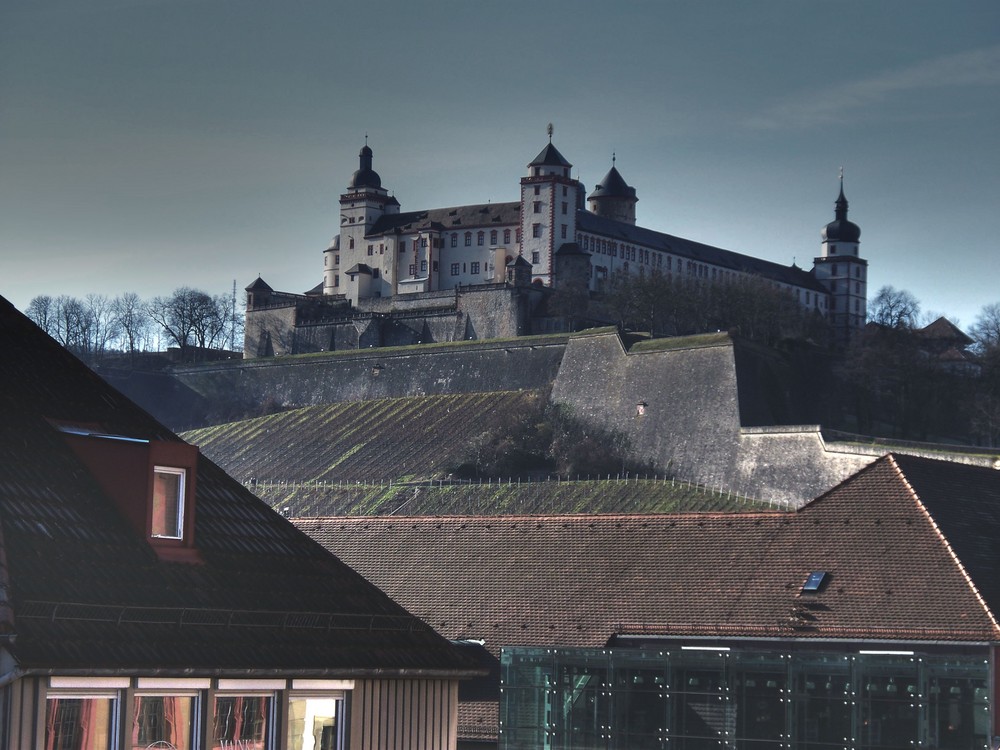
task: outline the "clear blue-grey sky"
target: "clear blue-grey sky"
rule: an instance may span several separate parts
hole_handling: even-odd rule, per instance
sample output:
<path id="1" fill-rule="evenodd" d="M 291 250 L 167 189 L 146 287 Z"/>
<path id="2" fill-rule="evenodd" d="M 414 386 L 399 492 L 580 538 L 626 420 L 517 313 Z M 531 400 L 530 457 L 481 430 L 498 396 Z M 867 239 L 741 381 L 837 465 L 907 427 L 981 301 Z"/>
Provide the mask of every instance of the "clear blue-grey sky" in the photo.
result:
<path id="1" fill-rule="evenodd" d="M 819 249 L 819 229 L 831 219 L 842 165 L 851 217 L 862 227 L 862 253 L 870 261 L 870 292 L 887 283 L 913 292 L 926 310 L 946 314 L 966 328 L 984 304 L 1000 301 L 994 228 L 1000 218 L 1000 2 L 903 0 L 561 1 L 531 0 L 350 3 L 324 0 L 6 0 L 0 8 L 0 293 L 23 309 L 34 295 L 138 292 L 148 298 L 187 284 L 218 294 L 262 276 L 277 290 L 304 291 L 322 280 L 322 251 L 338 228 L 337 198 L 352 174 L 367 132 L 383 182 L 408 210 L 518 198 L 518 179 L 546 141 L 546 123 L 555 123 L 554 141 L 589 190 L 609 168 L 614 151 L 620 173 L 637 189 L 639 224 L 729 249 L 808 267 Z"/>

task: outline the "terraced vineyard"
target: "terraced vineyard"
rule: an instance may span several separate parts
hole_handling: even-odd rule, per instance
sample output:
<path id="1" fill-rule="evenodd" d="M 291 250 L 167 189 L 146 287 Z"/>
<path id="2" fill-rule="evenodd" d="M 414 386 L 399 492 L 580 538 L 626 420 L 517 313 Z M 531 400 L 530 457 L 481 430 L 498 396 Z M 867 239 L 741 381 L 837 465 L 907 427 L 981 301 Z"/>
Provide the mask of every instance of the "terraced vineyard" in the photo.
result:
<path id="1" fill-rule="evenodd" d="M 471 442 L 495 429 L 512 412 L 537 409 L 541 395 L 533 391 L 516 391 L 387 399 L 313 406 L 238 422 L 198 429 L 182 434 L 186 440 L 199 446 L 204 453 L 239 481 L 310 483 L 320 481 L 370 481 L 433 478 L 443 476 L 464 460 Z"/>
<path id="2" fill-rule="evenodd" d="M 522 391 L 388 399 L 314 406 L 238 422 L 198 429 L 183 436 L 273 507 L 297 517 L 340 515 L 466 515 L 596 513 L 642 513 L 761 510 L 772 506 L 662 477 L 640 478 L 633 474 L 561 481 L 554 477 L 488 479 L 471 483 L 449 479 L 449 473 L 466 459 L 470 444 L 488 437 L 507 424 L 511 413 L 538 412 L 542 396 L 536 392 Z"/>
<path id="3" fill-rule="evenodd" d="M 632 479 L 539 481 L 493 480 L 470 484 L 437 482 L 407 483 L 259 483 L 249 488 L 273 507 L 296 517 L 356 515 L 476 515 L 603 513 L 729 512 L 770 510 L 775 506 L 667 479 Z"/>

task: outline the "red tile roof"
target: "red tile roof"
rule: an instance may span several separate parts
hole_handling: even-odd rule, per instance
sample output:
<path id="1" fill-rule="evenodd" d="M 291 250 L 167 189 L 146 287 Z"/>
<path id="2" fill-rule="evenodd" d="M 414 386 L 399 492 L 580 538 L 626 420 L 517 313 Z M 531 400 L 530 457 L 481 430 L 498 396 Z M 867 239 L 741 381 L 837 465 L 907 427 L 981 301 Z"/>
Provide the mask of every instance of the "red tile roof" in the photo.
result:
<path id="1" fill-rule="evenodd" d="M 1000 528 L 1000 471 L 905 456 L 886 456 L 796 512 L 630 516 L 408 517 L 301 519 L 297 525 L 448 637 L 482 638 L 494 653 L 502 646 L 602 646 L 615 634 L 697 635 L 753 637 L 990 641 L 1000 636 L 988 603 L 1000 604 L 1000 586 L 992 572 L 1000 568 L 994 537 Z M 826 571 L 827 580 L 816 594 L 800 592 L 812 571 Z"/>

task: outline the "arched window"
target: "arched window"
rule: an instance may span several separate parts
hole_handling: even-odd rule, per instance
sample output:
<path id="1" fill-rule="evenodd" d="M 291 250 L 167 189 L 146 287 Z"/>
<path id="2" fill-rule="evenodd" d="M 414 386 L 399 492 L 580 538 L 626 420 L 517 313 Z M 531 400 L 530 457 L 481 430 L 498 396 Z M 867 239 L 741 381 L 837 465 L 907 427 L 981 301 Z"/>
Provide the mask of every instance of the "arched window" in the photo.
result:
<path id="1" fill-rule="evenodd" d="M 470 232 L 466 232 L 465 235 L 465 246 L 471 246 L 472 244 L 472 233 Z"/>

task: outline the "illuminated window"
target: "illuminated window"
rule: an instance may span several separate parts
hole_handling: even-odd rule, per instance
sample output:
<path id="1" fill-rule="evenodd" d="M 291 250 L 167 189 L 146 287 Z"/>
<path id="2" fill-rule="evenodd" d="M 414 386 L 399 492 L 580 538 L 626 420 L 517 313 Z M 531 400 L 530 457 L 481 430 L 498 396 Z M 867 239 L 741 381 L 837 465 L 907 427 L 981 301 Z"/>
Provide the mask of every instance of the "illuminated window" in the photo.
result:
<path id="1" fill-rule="evenodd" d="M 342 719 L 343 707 L 343 699 L 328 697 L 300 697 L 292 695 L 288 703 L 288 750 L 306 750 L 306 748 L 335 750 L 345 746 L 345 723 Z"/>
<path id="2" fill-rule="evenodd" d="M 194 722 L 196 698 L 194 694 L 185 695 L 139 694 L 134 697 L 132 717 L 131 739 L 127 747 L 131 749 L 170 747 L 179 750 L 190 750 L 194 745 L 192 737 Z"/>
<path id="3" fill-rule="evenodd" d="M 151 523 L 151 536 L 164 538 L 183 539 L 184 501 L 186 470 L 177 468 L 157 466 L 154 468 L 153 485 L 153 505 Z"/>
<path id="4" fill-rule="evenodd" d="M 273 730 L 274 720 L 273 714 L 274 702 L 272 695 L 238 695 L 234 696 L 217 696 L 215 702 L 210 747 L 264 748 L 269 746 L 268 739 Z"/>
<path id="5" fill-rule="evenodd" d="M 86 748 L 90 750 L 104 750 L 111 747 L 115 733 L 116 715 L 118 711 L 117 693 L 82 697 L 78 695 L 64 696 L 50 694 L 46 701 L 45 748 Z"/>

